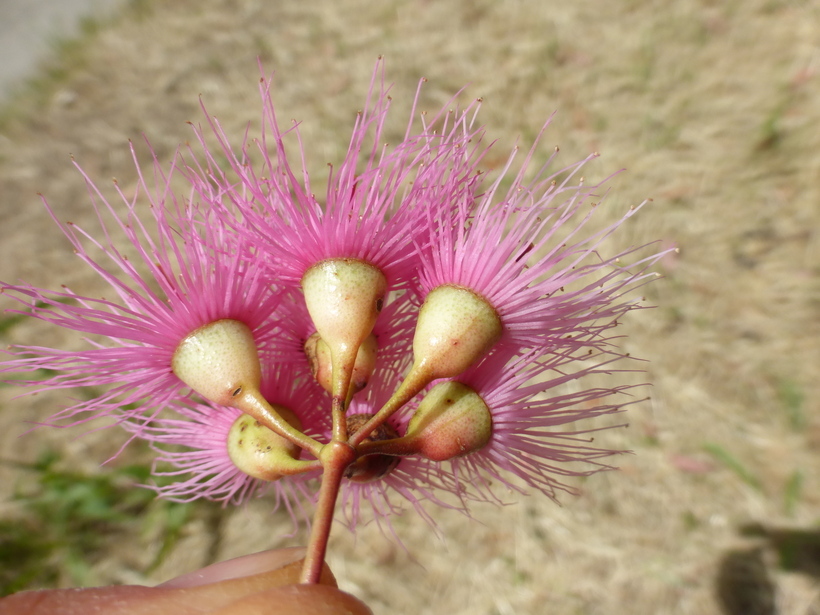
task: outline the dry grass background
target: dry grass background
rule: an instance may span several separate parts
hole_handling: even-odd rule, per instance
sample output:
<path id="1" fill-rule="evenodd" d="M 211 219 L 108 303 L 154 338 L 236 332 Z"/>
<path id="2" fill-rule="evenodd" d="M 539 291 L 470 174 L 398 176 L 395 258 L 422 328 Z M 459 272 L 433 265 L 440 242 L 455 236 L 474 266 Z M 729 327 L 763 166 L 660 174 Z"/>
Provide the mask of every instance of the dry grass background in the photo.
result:
<path id="1" fill-rule="evenodd" d="M 557 505 L 543 497 L 510 498 L 514 506 L 477 508 L 474 522 L 442 510 L 435 515 L 447 539 L 441 543 L 421 520 L 409 514 L 395 521 L 407 553 L 366 526 L 355 539 L 338 527 L 329 559 L 343 586 L 369 603 L 376 613 L 587 613 L 719 613 L 713 590 L 719 561 L 726 550 L 746 544 L 736 528 L 753 520 L 772 526 L 814 529 L 820 515 L 820 395 L 820 13 L 814 2 L 766 0 L 599 1 L 482 0 L 422 1 L 321 0 L 316 2 L 243 0 L 145 0 L 64 51 L 4 112 L 0 140 L 0 279 L 94 291 L 94 280 L 70 258 L 67 244 L 42 210 L 35 192 L 44 192 L 63 218 L 81 222 L 91 217 L 83 183 L 67 157 L 71 152 L 93 178 L 134 182 L 126 141 L 146 134 L 162 159 L 192 135 L 185 121 L 200 121 L 197 94 L 235 136 L 259 117 L 256 56 L 276 75 L 275 98 L 282 118 L 298 117 L 316 175 L 323 176 L 325 162 L 340 159 L 378 54 L 385 54 L 396 107 L 394 130 L 400 130 L 418 79 L 426 76 L 425 107 L 435 109 L 468 82 L 468 97 L 483 96 L 481 118 L 504 151 L 519 136 L 527 144 L 552 110 L 559 112 L 544 142 L 544 156 L 558 143 L 567 164 L 595 149 L 603 154 L 586 173 L 601 176 L 625 166 L 600 214 L 605 218 L 649 197 L 655 199 L 616 239 L 611 248 L 658 239 L 679 244 L 680 256 L 663 264 L 664 278 L 646 289 L 648 302 L 659 306 L 627 318 L 625 350 L 649 360 L 644 378 L 653 384 L 651 400 L 629 410 L 630 429 L 601 433 L 599 444 L 635 451 L 618 459 L 622 471 L 597 475 L 580 484 L 582 495 Z M 148 579 L 141 575 L 152 536 L 114 545 L 95 569 L 97 582 L 155 582 L 202 564 L 214 551 L 220 559 L 280 544 L 298 544 L 304 537 L 279 538 L 289 522 L 263 500 L 226 514 L 216 544 L 206 522 L 193 523 L 165 564 Z M 120 434 L 104 431 L 84 437 L 46 429 L 20 439 L 24 419 L 48 416 L 60 399 L 44 397 L 11 401 L 12 391 L 3 389 L 0 443 L 4 459 L 30 460 L 42 446 L 59 447 L 67 463 L 90 470 L 120 443 Z M 804 576 L 777 571 L 781 613 L 820 613 L 818 584 Z M 77 343 L 71 336 L 26 324 L 4 333 L 7 342 Z M 5 492 L 20 477 L 6 466 L 1 471 Z"/>

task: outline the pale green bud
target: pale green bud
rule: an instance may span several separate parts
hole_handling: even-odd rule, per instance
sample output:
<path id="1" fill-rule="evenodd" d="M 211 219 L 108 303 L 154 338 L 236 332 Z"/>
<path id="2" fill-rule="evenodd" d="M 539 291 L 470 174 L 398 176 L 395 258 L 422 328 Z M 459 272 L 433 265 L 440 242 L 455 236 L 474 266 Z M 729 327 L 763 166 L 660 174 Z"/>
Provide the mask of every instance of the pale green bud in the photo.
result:
<path id="1" fill-rule="evenodd" d="M 413 370 L 430 375 L 430 379 L 458 376 L 485 354 L 498 341 L 503 331 L 502 323 L 495 309 L 481 296 L 465 288 L 443 285 L 432 290 L 427 296 L 420 310 L 413 341 L 414 363 Z"/>
<path id="2" fill-rule="evenodd" d="M 228 434 L 227 447 L 229 456 L 238 469 L 255 478 L 267 481 L 274 481 L 289 473 L 289 469 L 295 466 L 292 462 L 299 459 L 301 448 L 292 442 L 269 429 L 248 414 L 242 414 L 234 422 Z M 272 405 L 278 414 L 294 428 L 301 429 L 301 424 L 297 416 L 288 408 L 278 405 Z"/>
<path id="3" fill-rule="evenodd" d="M 317 332 L 309 337 L 304 346 L 305 353 L 308 359 L 314 378 L 327 392 L 332 394 L 332 358 L 330 349 Z M 366 386 L 376 367 L 377 349 L 377 341 L 375 336 L 371 333 L 360 346 L 354 363 L 350 385 L 350 395 L 355 394 Z"/>
<path id="4" fill-rule="evenodd" d="M 179 379 L 207 400 L 222 405 L 231 406 L 233 401 L 246 390 L 257 390 L 261 380 L 261 371 L 257 351 L 252 332 L 248 326 L 238 320 L 222 319 L 205 325 L 195 330 L 183 339 L 173 355 L 171 366 L 174 373 Z"/>
<path id="5" fill-rule="evenodd" d="M 387 288 L 385 276 L 379 269 L 365 262 L 354 259 L 335 258 L 319 262 L 307 270 L 301 282 L 308 311 L 319 335 L 330 350 L 332 358 L 332 390 L 335 412 L 341 412 L 347 401 L 354 367 L 360 346 L 370 334 L 383 305 Z"/>

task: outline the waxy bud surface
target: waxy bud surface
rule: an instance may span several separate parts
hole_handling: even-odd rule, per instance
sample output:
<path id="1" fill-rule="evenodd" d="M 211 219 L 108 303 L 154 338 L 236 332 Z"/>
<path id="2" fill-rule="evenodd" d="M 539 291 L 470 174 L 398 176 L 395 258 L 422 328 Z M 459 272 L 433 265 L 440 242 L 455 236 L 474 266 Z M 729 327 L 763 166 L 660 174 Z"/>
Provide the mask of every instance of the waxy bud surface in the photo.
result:
<path id="1" fill-rule="evenodd" d="M 175 351 L 172 360 L 172 370 L 177 377 L 207 400 L 221 405 L 232 406 L 232 400 L 241 395 L 247 389 L 258 389 L 261 379 L 261 370 L 255 342 L 250 328 L 242 322 L 229 319 L 223 319 L 208 324 L 197 329 L 184 338 Z"/>

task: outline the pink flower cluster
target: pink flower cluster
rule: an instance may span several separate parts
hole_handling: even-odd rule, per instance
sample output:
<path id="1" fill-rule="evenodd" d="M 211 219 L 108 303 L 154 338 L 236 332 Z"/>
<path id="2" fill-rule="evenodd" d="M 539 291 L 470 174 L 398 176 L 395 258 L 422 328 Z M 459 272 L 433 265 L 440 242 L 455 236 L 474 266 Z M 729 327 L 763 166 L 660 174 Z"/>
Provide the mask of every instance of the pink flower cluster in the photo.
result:
<path id="1" fill-rule="evenodd" d="M 264 110 L 261 134 L 234 147 L 216 119 L 207 115 L 207 127 L 194 129 L 199 147 L 179 152 L 167 169 L 154 157 L 152 174 L 141 172 L 135 195 L 116 187 L 120 199 L 112 204 L 84 173 L 103 232 L 97 236 L 53 216 L 81 258 L 116 294 L 111 300 L 81 296 L 68 289 L 51 291 L 28 285 L 2 284 L 2 291 L 22 303 L 21 313 L 94 337 L 81 352 L 33 346 L 13 347 L 1 369 L 6 372 L 49 371 L 52 375 L 20 381 L 34 391 L 98 386 L 104 393 L 74 403 L 54 415 L 54 423 L 72 424 L 106 416 L 158 450 L 156 473 L 174 479 L 157 491 L 179 501 L 203 497 L 235 504 L 271 485 L 279 502 L 295 513 L 315 492 L 317 470 L 267 483 L 242 472 L 227 453 L 228 431 L 242 411 L 204 400 L 181 381 L 170 366 L 181 341 L 202 326 L 225 319 L 242 322 L 251 330 L 262 367 L 261 393 L 268 402 L 291 409 L 305 434 L 325 443 L 331 436 L 331 396 L 316 382 L 303 347 L 315 330 L 300 286 L 308 269 L 336 258 L 365 262 L 385 275 L 388 293 L 373 330 L 378 346 L 376 367 L 364 389 L 353 396 L 346 413 L 375 415 L 392 396 L 413 362 L 413 338 L 418 312 L 430 292 L 443 286 L 468 290 L 495 310 L 502 332 L 467 370 L 447 377 L 476 391 L 492 413 L 491 437 L 480 449 L 441 462 L 409 454 L 385 475 L 368 482 L 344 481 L 340 496 L 350 525 L 358 523 L 362 503 L 368 501 L 379 518 L 400 510 L 407 501 L 424 515 L 423 501 L 463 508 L 473 499 L 495 499 L 493 484 L 524 491 L 529 486 L 553 497 L 566 487 L 562 478 L 608 467 L 601 460 L 614 452 L 595 448 L 578 428 L 561 426 L 619 411 L 634 400 L 627 386 L 585 389 L 574 381 L 595 373 L 609 373 L 620 354 L 611 331 L 623 315 L 639 305 L 629 294 L 654 275 L 648 269 L 662 255 L 638 256 L 638 248 L 609 256 L 600 253 L 608 236 L 640 208 L 631 208 L 610 226 L 590 233 L 585 227 L 600 199 L 601 185 L 585 185 L 579 173 L 587 160 L 550 172 L 555 154 L 535 170 L 536 146 L 516 165 L 517 150 L 492 180 L 485 179 L 483 163 L 490 148 L 475 121 L 478 100 L 461 110 L 453 102 L 433 116 L 413 113 L 403 138 L 395 146 L 384 143 L 390 101 L 379 64 L 363 111 L 358 113 L 346 157 L 330 173 L 326 192 L 317 198 L 307 175 L 297 126 L 281 129 L 274 111 L 269 80 L 260 81 Z M 399 436 L 404 433 L 424 393 L 415 395 L 385 421 Z M 428 390 L 443 379 L 437 377 L 424 387 Z"/>

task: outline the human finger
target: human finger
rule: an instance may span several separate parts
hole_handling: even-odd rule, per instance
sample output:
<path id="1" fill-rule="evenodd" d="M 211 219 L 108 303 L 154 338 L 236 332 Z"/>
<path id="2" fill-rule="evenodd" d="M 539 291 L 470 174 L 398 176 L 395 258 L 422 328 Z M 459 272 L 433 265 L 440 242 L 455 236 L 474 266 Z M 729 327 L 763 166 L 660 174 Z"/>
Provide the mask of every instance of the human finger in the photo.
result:
<path id="1" fill-rule="evenodd" d="M 226 562 L 180 577 L 158 587 L 124 586 L 97 588 L 25 592 L 0 600 L 0 615 L 78 615 L 96 611 L 114 615 L 201 615 L 214 612 L 225 613 L 238 612 L 232 605 L 240 603 L 244 598 L 252 598 L 243 608 L 257 608 L 265 603 L 266 613 L 309 615 L 313 613 L 332 613 L 334 608 L 340 613 L 369 613 L 366 607 L 354 598 L 335 589 L 335 580 L 326 565 L 319 585 L 293 587 L 298 581 L 304 550 L 294 549 L 261 553 Z M 288 587 L 277 595 L 273 588 Z M 252 597 L 265 594 L 264 598 Z"/>

